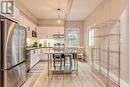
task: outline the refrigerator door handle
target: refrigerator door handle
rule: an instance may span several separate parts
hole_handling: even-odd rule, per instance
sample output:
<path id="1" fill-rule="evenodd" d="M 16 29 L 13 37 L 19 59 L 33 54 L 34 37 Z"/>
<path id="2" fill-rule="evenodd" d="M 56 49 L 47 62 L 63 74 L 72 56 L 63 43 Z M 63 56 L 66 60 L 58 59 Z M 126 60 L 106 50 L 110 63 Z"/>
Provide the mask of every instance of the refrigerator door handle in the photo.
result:
<path id="1" fill-rule="evenodd" d="M 23 63 L 25 63 L 25 61 L 24 61 L 20 63 L 7 69 L 0 69 L 0 71 L 4 71 L 13 69 L 13 68 L 18 66 Z"/>

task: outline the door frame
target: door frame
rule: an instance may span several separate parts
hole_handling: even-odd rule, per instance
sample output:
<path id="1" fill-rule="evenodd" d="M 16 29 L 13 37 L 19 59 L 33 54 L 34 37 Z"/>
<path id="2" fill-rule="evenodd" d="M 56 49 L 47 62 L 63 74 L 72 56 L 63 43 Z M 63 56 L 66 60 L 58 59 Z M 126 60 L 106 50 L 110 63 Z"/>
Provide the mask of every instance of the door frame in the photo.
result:
<path id="1" fill-rule="evenodd" d="M 129 17 L 128 15 L 129 19 L 129 87 L 130 85 L 130 0 L 129 0 L 128 11 L 129 11 L 128 13 Z"/>

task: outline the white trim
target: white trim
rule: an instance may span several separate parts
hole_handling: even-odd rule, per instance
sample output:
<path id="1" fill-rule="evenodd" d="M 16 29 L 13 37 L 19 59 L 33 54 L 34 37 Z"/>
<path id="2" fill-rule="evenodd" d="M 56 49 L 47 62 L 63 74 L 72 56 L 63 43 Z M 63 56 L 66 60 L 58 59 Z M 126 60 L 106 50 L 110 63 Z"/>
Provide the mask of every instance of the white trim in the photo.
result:
<path id="1" fill-rule="evenodd" d="M 124 80 L 120 79 L 120 87 L 129 87 L 129 83 L 128 85 Z M 109 73 L 110 77 L 110 78 L 113 82 L 117 83 L 116 81 L 117 79 L 117 75 L 116 77 L 113 73 Z M 106 77 L 107 73 L 107 70 L 102 67 L 101 66 L 102 75 L 103 73 Z M 98 69 L 99 65 L 96 64 L 95 67 L 96 65 L 96 69 Z"/>
<path id="2" fill-rule="evenodd" d="M 92 32 L 93 28 L 96 28 L 94 27 L 98 24 L 92 24 L 90 25 L 89 25 L 87 29 L 88 29 L 88 34 L 85 34 L 88 36 L 86 36 L 88 40 L 88 42 L 87 43 L 89 48 L 93 47 L 94 46 L 94 42 L 93 40 L 91 46 L 89 42 L 90 39 L 89 34 L 91 30 Z M 94 30 L 94 34 L 95 36 L 95 32 Z M 91 37 L 91 39 L 92 39 L 92 38 Z"/>
<path id="3" fill-rule="evenodd" d="M 129 19 L 128 23 L 129 21 L 129 27 L 128 25 L 129 29 L 129 87 L 130 87 L 130 22 L 130 16 L 127 17 L 129 17 L 128 19 Z M 128 15 L 130 14 L 130 0 L 129 0 L 128 5 Z"/>
<path id="4" fill-rule="evenodd" d="M 18 9 L 21 15 L 25 17 L 30 21 L 36 25 L 38 25 L 38 19 L 27 9 L 26 9 L 24 5 L 17 0 L 15 0 L 15 4 L 16 2 L 15 6 L 15 10 Z M 16 15 L 17 15 L 17 14 L 16 13 Z"/>

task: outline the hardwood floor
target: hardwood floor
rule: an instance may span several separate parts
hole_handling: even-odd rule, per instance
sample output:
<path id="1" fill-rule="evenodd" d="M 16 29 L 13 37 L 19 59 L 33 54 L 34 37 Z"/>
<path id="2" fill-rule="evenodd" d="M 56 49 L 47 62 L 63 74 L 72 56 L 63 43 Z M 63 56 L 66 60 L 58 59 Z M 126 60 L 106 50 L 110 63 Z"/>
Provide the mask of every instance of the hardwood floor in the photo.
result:
<path id="1" fill-rule="evenodd" d="M 77 77 L 75 73 L 71 74 L 70 73 L 66 74 L 61 73 L 55 74 L 54 73 L 50 75 L 52 76 L 48 77 L 47 70 L 47 66 L 45 71 L 44 69 L 43 71 L 39 76 L 35 76 L 32 80 L 30 78 L 29 81 L 34 81 L 31 84 L 27 82 L 26 81 L 26 85 L 22 86 L 25 87 L 108 87 L 103 82 L 100 77 L 99 79 L 96 74 L 92 73 L 91 68 L 91 67 L 88 63 L 84 62 L 79 62 L 79 74 Z M 113 86 L 111 87 L 115 87 L 117 86 Z M 27 84 L 30 84 L 30 86 L 28 85 Z M 35 81 L 33 80 L 36 79 Z"/>
<path id="2" fill-rule="evenodd" d="M 34 66 L 27 75 L 27 79 L 23 85 L 20 87 L 33 87 L 34 84 L 38 78 L 41 74 L 42 72 L 43 74 L 47 67 L 47 62 L 40 62 Z"/>
<path id="3" fill-rule="evenodd" d="M 77 77 L 76 74 L 52 74 L 49 78 L 47 75 L 47 71 L 41 74 L 33 86 L 34 87 L 105 87 L 102 85 L 94 78 L 92 73 L 91 70 L 90 65 L 89 67 L 87 63 L 85 63 L 79 62 L 79 74 Z"/>

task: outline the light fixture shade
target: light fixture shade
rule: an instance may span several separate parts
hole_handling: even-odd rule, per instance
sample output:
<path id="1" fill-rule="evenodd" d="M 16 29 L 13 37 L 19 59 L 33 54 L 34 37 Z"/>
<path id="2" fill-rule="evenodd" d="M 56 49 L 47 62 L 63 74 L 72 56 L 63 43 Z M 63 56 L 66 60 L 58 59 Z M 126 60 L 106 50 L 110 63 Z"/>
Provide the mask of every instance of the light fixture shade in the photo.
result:
<path id="1" fill-rule="evenodd" d="M 58 18 L 57 23 L 60 24 L 61 22 L 60 15 L 58 13 Z"/>
<path id="2" fill-rule="evenodd" d="M 58 18 L 57 23 L 60 24 L 61 22 L 60 18 L 59 20 Z"/>

